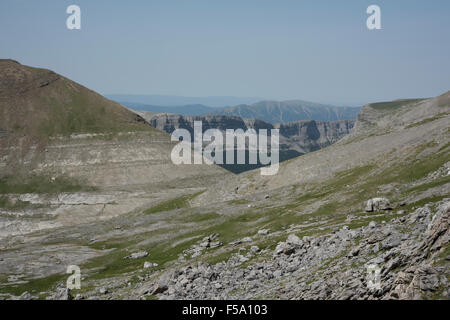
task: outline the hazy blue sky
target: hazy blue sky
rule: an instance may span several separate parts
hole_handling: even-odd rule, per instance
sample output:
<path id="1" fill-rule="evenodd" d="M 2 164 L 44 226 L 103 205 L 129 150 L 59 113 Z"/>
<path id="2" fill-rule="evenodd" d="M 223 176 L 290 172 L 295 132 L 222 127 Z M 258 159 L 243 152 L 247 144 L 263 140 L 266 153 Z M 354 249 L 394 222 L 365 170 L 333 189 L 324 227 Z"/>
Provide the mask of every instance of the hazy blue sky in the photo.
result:
<path id="1" fill-rule="evenodd" d="M 282 100 L 295 98 L 333 104 L 355 104 L 406 97 L 436 96 L 450 89 L 450 0 L 395 0 L 385 1 L 375 0 L 285 1 L 241 0 L 169 1 L 45 0 L 0 0 L 0 57 L 15 59 L 24 64 L 49 68 L 101 93 L 166 94 L 193 96 L 253 96 Z M 76 31 L 66 29 L 66 7 L 71 4 L 80 5 L 82 12 L 82 30 Z M 371 4 L 378 4 L 382 11 L 382 30 L 369 31 L 366 27 L 366 8 Z"/>

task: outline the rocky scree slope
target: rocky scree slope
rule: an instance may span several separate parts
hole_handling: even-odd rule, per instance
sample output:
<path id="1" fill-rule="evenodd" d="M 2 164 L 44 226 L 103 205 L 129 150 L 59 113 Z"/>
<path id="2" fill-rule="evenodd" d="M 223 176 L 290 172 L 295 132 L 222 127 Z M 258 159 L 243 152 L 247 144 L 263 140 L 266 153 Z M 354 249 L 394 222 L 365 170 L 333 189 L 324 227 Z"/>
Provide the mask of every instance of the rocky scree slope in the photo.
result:
<path id="1" fill-rule="evenodd" d="M 229 260 L 213 265 L 204 262 L 174 270 L 161 276 L 157 281 L 143 281 L 133 291 L 137 298 L 156 293 L 160 299 L 274 299 L 411 299 L 450 298 L 449 278 L 450 274 L 448 249 L 449 233 L 450 203 L 448 199 L 416 209 L 413 213 L 405 215 L 400 212 L 390 213 L 393 217 L 390 221 L 372 222 L 365 227 L 349 228 L 353 221 L 349 218 L 344 226 L 335 228 L 330 234 L 319 236 L 303 236 L 301 239 L 296 235 L 299 231 L 295 225 L 286 230 L 287 240 L 279 243 L 274 250 L 262 249 L 255 245 L 232 255 Z M 368 266 L 376 266 L 380 271 L 378 286 L 368 287 L 368 281 L 373 281 L 368 272 Z M 256 234 L 254 238 L 271 236 Z"/>

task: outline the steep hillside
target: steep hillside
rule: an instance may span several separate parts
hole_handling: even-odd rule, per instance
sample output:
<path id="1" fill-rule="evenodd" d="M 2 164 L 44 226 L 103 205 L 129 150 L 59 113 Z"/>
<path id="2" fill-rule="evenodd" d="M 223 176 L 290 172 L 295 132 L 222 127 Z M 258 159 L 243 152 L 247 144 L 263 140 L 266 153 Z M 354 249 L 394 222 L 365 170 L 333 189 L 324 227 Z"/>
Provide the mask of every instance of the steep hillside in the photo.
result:
<path id="1" fill-rule="evenodd" d="M 172 164 L 170 156 L 173 145 L 169 135 L 152 127 L 141 117 L 125 108 L 78 84 L 51 71 L 24 66 L 12 60 L 0 60 L 0 144 L 0 238 L 20 234 L 101 220 L 128 213 L 142 206 L 149 206 L 164 200 L 175 194 L 181 196 L 197 192 L 200 185 L 228 174 L 225 170 L 215 166 L 196 166 L 192 168 Z"/>
<path id="2" fill-rule="evenodd" d="M 149 131 L 153 129 L 145 123 L 142 119 L 113 101 L 109 101 L 100 95 L 52 71 L 25 66 L 15 61 L 1 59 L 0 64 L 0 129 L 3 145 L 22 137 L 33 143 L 46 143 L 49 137 L 61 135 L 67 136 L 78 133 L 97 133 L 145 130 Z"/>
<path id="3" fill-rule="evenodd" d="M 29 172 L 29 167 L 39 163 L 45 155 L 45 149 L 53 138 L 60 137 L 69 137 L 75 134 L 103 134 L 114 135 L 120 132 L 146 132 L 150 134 L 157 131 L 150 126 L 140 117 L 112 101 L 106 99 L 100 95 L 52 71 L 25 66 L 13 60 L 0 60 L 0 156 L 4 157 L 5 166 L 0 167 L 0 176 L 13 172 L 26 176 Z"/>
<path id="4" fill-rule="evenodd" d="M 339 107 L 298 100 L 280 102 L 276 101 L 263 101 L 250 105 L 240 105 L 232 107 L 217 109 L 211 112 L 213 114 L 232 115 L 244 118 L 253 118 L 262 120 L 273 124 L 303 120 L 315 120 L 326 121 L 347 120 L 351 120 L 355 119 L 361 108 L 345 107 Z"/>

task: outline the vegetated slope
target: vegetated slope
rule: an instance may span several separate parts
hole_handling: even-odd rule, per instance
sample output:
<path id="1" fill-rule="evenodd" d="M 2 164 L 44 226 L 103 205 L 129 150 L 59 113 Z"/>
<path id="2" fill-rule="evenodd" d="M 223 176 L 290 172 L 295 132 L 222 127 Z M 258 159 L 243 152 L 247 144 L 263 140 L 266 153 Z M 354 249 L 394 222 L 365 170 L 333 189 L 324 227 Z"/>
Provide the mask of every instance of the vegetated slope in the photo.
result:
<path id="1" fill-rule="evenodd" d="M 157 170 L 151 174 L 151 166 L 148 165 L 148 174 L 137 174 L 139 166 L 144 171 L 146 165 L 156 161 L 165 166 L 170 166 L 170 153 L 173 146 L 168 135 L 149 125 L 142 117 L 118 104 L 52 71 L 24 66 L 13 60 L 0 60 L 0 131 L 1 153 L 5 155 L 3 169 L 9 171 L 18 164 L 36 164 L 32 169 L 57 172 L 85 177 L 95 184 L 105 183 L 114 185 L 114 179 L 123 183 L 139 183 L 146 179 L 151 180 L 156 173 L 162 180 L 168 173 L 172 178 L 175 170 Z M 111 173 L 107 174 L 107 170 L 117 170 L 112 168 L 120 164 L 129 167 L 136 165 L 135 169 L 119 170 L 124 175 L 120 178 Z M 97 173 L 87 171 L 88 166 Z"/>
<path id="2" fill-rule="evenodd" d="M 154 130 L 143 119 L 116 103 L 106 99 L 100 95 L 68 79 L 49 70 L 25 66 L 15 61 L 1 59 L 0 64 L 0 146 L 3 154 L 12 152 L 11 146 L 22 156 L 26 154 L 31 146 L 37 146 L 41 148 L 49 142 L 49 138 L 60 135 L 65 136 L 80 133 L 108 133 L 132 131 L 149 131 Z"/>
<path id="3" fill-rule="evenodd" d="M 0 60 L 0 152 L 0 237 L 90 222 L 128 213 L 142 206 L 149 206 L 175 194 L 183 195 L 197 191 L 198 186 L 225 175 L 226 171 L 216 166 L 200 165 L 191 167 L 174 165 L 170 157 L 173 146 L 169 135 L 151 126 L 141 117 L 125 108 L 78 84 L 51 71 L 24 66 L 12 60 Z M 23 219 L 23 215 L 30 215 L 31 219 Z"/>
<path id="4" fill-rule="evenodd" d="M 176 129 L 181 128 L 188 130 L 191 134 L 191 138 L 194 139 L 194 121 L 201 121 L 203 132 L 209 129 L 218 129 L 224 132 L 228 129 L 236 130 L 241 128 L 245 131 L 249 129 L 254 129 L 258 132 L 262 129 L 270 130 L 273 129 L 279 129 L 280 137 L 280 161 L 285 161 L 303 154 L 323 148 L 337 141 L 349 133 L 353 127 L 355 121 L 351 120 L 332 121 L 328 122 L 311 120 L 309 121 L 298 121 L 273 125 L 264 121 L 256 119 L 245 119 L 237 116 L 217 115 L 195 116 L 184 116 L 176 114 L 160 113 L 158 114 L 141 111 L 135 111 L 153 126 L 170 134 Z M 260 167 L 260 164 L 254 165 L 229 165 L 225 164 L 223 167 L 235 173 L 240 173 Z"/>
<path id="5" fill-rule="evenodd" d="M 250 105 L 240 105 L 232 107 L 217 109 L 210 113 L 215 114 L 232 115 L 244 118 L 259 119 L 273 124 L 303 120 L 319 120 L 324 121 L 351 120 L 355 119 L 361 108 L 353 107 L 339 107 L 298 100 L 290 101 L 263 101 Z"/>

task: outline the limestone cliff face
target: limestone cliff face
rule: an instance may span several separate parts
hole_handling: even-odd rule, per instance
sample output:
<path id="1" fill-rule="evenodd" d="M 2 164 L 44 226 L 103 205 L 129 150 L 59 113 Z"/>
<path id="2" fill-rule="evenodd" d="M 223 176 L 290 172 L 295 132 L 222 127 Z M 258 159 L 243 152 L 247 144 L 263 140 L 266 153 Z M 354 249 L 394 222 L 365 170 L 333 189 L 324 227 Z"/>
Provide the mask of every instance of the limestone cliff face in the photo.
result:
<path id="1" fill-rule="evenodd" d="M 274 125 L 274 127 L 280 129 L 280 134 L 285 142 L 290 148 L 298 151 L 304 153 L 310 152 L 327 146 L 337 141 L 346 135 L 349 134 L 353 127 L 355 121 L 351 120 L 331 121 L 332 122 L 317 121 L 314 120 L 310 121 L 298 121 L 279 124 Z"/>
<path id="2" fill-rule="evenodd" d="M 245 129 L 254 127 L 255 123 L 254 121 L 248 121 L 239 117 L 231 116 L 183 116 L 175 114 L 166 114 L 168 113 L 149 115 L 145 112 L 141 112 L 145 119 L 154 127 L 170 134 L 176 129 L 181 128 L 186 129 L 193 134 L 194 126 L 194 121 L 202 121 L 203 131 L 213 128 L 221 130 L 230 129 L 236 129 L 240 128 Z M 269 123 L 267 128 L 274 128 Z"/>
<path id="3" fill-rule="evenodd" d="M 354 120 L 344 120 L 327 122 L 323 121 L 297 121 L 273 125 L 267 122 L 256 119 L 245 119 L 235 116 L 216 115 L 200 116 L 184 116 L 173 114 L 155 114 L 138 111 L 136 112 L 149 122 L 154 127 L 170 134 L 176 129 L 181 128 L 187 129 L 192 134 L 194 130 L 194 121 L 202 121 L 203 132 L 208 129 L 215 128 L 223 131 L 227 129 L 241 129 L 245 130 L 252 128 L 256 130 L 265 129 L 280 129 L 280 144 L 283 150 L 296 151 L 296 155 L 307 153 L 327 146 L 337 141 L 349 133 L 353 127 L 355 122 Z"/>

